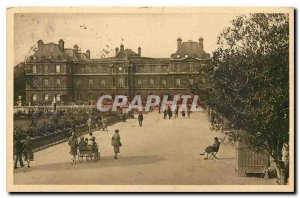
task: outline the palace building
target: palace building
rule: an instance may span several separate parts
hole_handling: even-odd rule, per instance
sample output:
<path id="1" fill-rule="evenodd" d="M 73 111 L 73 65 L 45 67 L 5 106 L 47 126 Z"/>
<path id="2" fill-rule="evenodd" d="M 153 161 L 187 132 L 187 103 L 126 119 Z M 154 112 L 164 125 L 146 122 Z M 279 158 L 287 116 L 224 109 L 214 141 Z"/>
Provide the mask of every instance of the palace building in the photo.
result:
<path id="1" fill-rule="evenodd" d="M 55 43 L 50 43 L 44 44 L 42 40 L 37 41 L 38 48 L 34 54 L 26 59 L 25 70 L 26 86 L 25 91 L 27 104 L 36 105 L 41 105 L 50 104 L 54 97 L 58 103 L 95 103 L 101 95 L 105 94 L 114 95 L 127 95 L 131 99 L 136 95 L 141 95 L 144 100 L 149 94 L 162 95 L 188 94 L 187 89 L 188 83 L 193 83 L 197 80 L 202 67 L 211 56 L 203 50 L 203 38 L 200 38 L 198 42 L 189 41 L 183 43 L 181 38 L 177 38 L 177 51 L 168 58 L 156 58 L 146 57 L 142 55 L 142 49 L 139 47 L 136 52 L 130 49 L 125 49 L 123 44 L 116 48 L 114 57 L 95 59 L 90 58 L 91 51 L 82 52 L 76 44 L 73 48 L 65 48 L 65 44 L 62 39 Z"/>

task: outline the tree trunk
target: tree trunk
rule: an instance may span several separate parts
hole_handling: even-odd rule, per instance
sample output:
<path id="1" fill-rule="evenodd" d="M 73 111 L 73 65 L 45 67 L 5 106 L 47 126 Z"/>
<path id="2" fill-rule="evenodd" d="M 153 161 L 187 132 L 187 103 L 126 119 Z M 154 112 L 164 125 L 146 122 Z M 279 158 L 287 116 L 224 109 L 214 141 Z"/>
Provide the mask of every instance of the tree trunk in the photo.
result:
<path id="1" fill-rule="evenodd" d="M 288 163 L 286 166 L 285 163 L 282 161 L 277 160 L 275 161 L 276 167 L 277 179 L 277 183 L 281 185 L 286 185 L 288 180 Z"/>

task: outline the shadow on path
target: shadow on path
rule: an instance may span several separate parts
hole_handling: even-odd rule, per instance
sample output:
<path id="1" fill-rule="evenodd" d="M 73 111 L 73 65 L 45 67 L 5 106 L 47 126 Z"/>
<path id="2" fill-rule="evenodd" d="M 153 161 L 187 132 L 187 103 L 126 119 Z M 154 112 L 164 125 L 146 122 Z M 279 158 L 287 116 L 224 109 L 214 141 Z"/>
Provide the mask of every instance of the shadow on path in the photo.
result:
<path id="1" fill-rule="evenodd" d="M 37 171 L 63 171 L 72 170 L 93 169 L 101 168 L 122 167 L 131 166 L 145 164 L 152 164 L 164 160 L 164 158 L 162 157 L 157 156 L 153 155 L 153 156 L 122 156 L 118 159 L 116 160 L 111 156 L 107 156 L 103 157 L 98 161 L 87 161 L 84 159 L 82 163 L 77 162 L 77 163 L 72 165 L 71 162 L 64 162 L 40 165 L 31 167 L 32 168 L 21 168 L 14 170 L 14 173 L 18 174 L 19 173 L 23 173 Z"/>

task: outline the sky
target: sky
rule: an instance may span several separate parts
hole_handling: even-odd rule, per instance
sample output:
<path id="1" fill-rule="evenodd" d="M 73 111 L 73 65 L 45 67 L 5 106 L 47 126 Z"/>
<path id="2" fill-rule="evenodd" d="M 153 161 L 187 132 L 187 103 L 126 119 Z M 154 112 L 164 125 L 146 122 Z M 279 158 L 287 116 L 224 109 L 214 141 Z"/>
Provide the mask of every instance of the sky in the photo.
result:
<path id="1" fill-rule="evenodd" d="M 189 40 L 198 41 L 199 37 L 203 37 L 204 41 L 204 49 L 207 53 L 211 53 L 217 46 L 216 42 L 218 36 L 224 28 L 231 25 L 231 20 L 241 14 L 217 13 L 187 13 L 183 14 L 177 13 L 98 13 L 94 14 L 90 13 L 70 13 L 66 14 L 54 13 L 41 13 L 35 14 L 29 13 L 17 13 L 14 18 L 14 61 L 15 65 L 23 61 L 26 55 L 34 53 L 29 49 L 33 46 L 37 46 L 37 41 L 41 39 L 45 43 L 53 42 L 57 44 L 59 39 L 64 39 L 66 48 L 72 48 L 76 43 L 84 53 L 88 48 L 91 52 L 91 58 L 100 58 L 101 54 L 107 57 L 115 56 L 115 47 L 119 47 L 122 42 L 126 48 L 132 49 L 137 52 L 138 47 L 142 47 L 142 56 L 150 57 L 167 58 L 177 50 L 177 38 L 181 37 L 183 42 Z"/>

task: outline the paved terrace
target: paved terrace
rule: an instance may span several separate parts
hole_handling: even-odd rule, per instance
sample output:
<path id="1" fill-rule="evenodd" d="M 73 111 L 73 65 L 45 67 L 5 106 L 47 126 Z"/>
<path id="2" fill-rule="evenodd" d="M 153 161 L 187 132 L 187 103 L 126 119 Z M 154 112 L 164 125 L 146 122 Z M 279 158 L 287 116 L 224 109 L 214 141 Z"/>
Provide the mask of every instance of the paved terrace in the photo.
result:
<path id="1" fill-rule="evenodd" d="M 219 135 L 211 131 L 206 114 L 201 112 L 195 112 L 191 114 L 191 118 L 181 118 L 169 120 L 162 120 L 163 115 L 156 112 L 152 112 L 144 116 L 144 123 L 143 127 L 139 127 L 137 119 L 131 119 L 124 123 L 118 123 L 110 126 L 108 132 L 96 131 L 94 134 L 99 145 L 102 157 L 99 162 L 85 161 L 71 166 L 71 157 L 69 154 L 69 147 L 67 143 L 63 143 L 35 153 L 35 161 L 31 163 L 32 168 L 19 168 L 14 171 L 14 184 L 96 184 L 100 185 L 113 184 L 166 184 L 173 185 L 194 184 L 198 185 L 221 184 L 254 184 L 258 185 L 267 184 L 275 184 L 275 180 L 270 180 L 254 177 L 237 177 L 235 171 L 235 148 L 231 145 L 221 145 L 218 155 L 219 160 L 203 160 L 203 156 L 198 155 L 206 146 L 213 143 L 213 137 Z M 111 136 L 116 128 L 120 129 L 120 134 L 122 143 L 120 159 L 116 160 L 113 157 L 113 149 L 111 145 Z"/>

